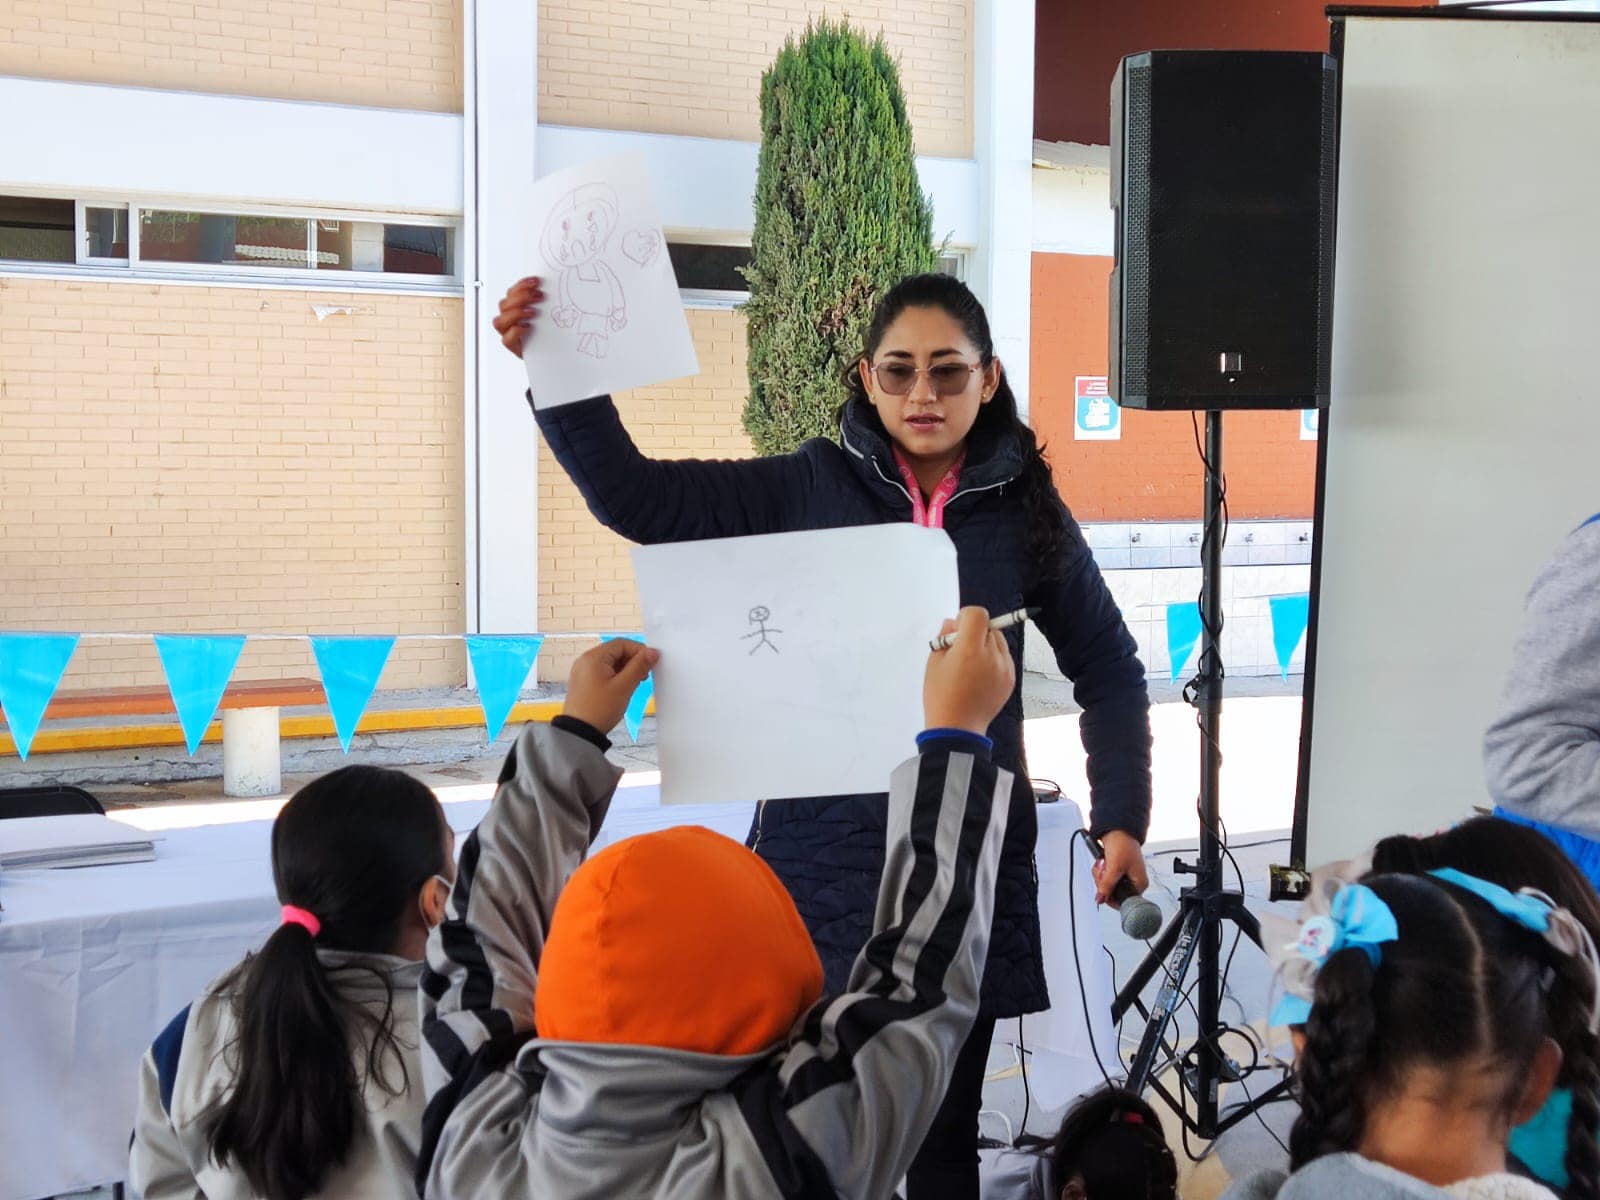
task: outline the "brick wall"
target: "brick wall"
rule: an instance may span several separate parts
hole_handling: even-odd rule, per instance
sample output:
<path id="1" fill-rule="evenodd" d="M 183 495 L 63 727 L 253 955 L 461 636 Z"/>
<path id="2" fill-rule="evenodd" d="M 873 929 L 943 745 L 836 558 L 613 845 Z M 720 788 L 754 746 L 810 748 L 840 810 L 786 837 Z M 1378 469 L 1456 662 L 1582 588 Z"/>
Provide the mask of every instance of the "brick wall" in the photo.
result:
<path id="1" fill-rule="evenodd" d="M 873 35 L 882 29 L 892 53 L 897 55 L 919 153 L 940 156 L 971 157 L 973 92 L 971 57 L 974 0 L 859 0 L 845 8 L 818 0 L 542 0 L 538 19 L 540 121 L 579 126 L 752 140 L 759 139 L 759 79 L 788 36 L 819 15 L 847 16 L 852 25 Z"/>
<path id="2" fill-rule="evenodd" d="M 754 452 L 740 422 L 747 391 L 745 322 L 741 314 L 726 310 L 692 309 L 687 313 L 701 368 L 699 376 L 619 394 L 616 399 L 622 418 L 644 455 L 661 458 L 745 458 Z M 549 632 L 591 631 L 622 632 L 639 630 L 640 621 L 627 542 L 595 521 L 573 485 L 541 439 L 539 450 L 540 629 Z M 550 642 L 539 658 L 540 679 L 563 680 L 570 661 L 592 643 L 564 640 Z"/>
<path id="3" fill-rule="evenodd" d="M 462 408 L 462 303 L 452 298 L 0 278 L 0 629 L 87 631 L 409 633 L 460 632 L 465 622 Z M 64 687 L 158 683 L 164 678 L 150 643 L 82 643 Z M 460 642 L 398 643 L 380 684 L 385 688 L 462 684 L 466 675 Z M 237 675 L 242 678 L 316 674 L 305 642 L 248 642 Z M 355 312 L 317 319 L 311 305 L 349 305 Z"/>
<path id="4" fill-rule="evenodd" d="M 1202 477 L 1190 414 L 1123 411 L 1121 441 L 1074 441 L 1074 378 L 1108 373 L 1109 318 L 1107 281 L 1113 262 L 1107 257 L 1037 253 L 1033 254 L 1030 419 L 1048 448 L 1059 489 L 1079 521 L 1197 520 L 1203 511 Z M 1224 456 L 1230 512 L 1234 518 L 1308 518 L 1313 514 L 1316 442 L 1300 440 L 1298 412 L 1230 412 L 1225 421 Z"/>
<path id="5" fill-rule="evenodd" d="M 300 0 L 7 0 L 0 4 L 0 74 L 446 112 L 463 111 L 461 0 L 340 0 L 336 5 Z"/>

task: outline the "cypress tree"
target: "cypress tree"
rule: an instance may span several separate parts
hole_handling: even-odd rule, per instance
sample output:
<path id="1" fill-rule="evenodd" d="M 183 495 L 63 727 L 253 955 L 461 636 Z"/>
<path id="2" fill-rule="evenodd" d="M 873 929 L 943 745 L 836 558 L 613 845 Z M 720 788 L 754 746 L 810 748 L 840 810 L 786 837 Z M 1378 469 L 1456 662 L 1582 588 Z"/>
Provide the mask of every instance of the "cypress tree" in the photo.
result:
<path id="1" fill-rule="evenodd" d="M 936 269 L 939 253 L 932 240 L 930 203 L 917 177 L 911 130 L 897 68 L 880 35 L 870 41 L 844 23 L 822 20 L 789 39 L 761 80 L 761 143 L 747 305 L 750 391 L 742 421 L 760 455 L 785 453 L 814 436 L 837 436 L 833 413 L 844 397 L 843 372 L 859 352 L 867 322 L 878 296 L 904 275 Z"/>

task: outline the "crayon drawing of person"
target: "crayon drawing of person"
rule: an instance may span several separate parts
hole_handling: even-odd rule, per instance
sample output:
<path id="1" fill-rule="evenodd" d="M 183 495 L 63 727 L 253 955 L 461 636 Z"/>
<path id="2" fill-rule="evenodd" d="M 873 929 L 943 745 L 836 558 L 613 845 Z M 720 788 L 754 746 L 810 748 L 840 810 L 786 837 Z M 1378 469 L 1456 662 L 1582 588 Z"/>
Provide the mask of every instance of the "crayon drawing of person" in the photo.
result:
<path id="1" fill-rule="evenodd" d="M 602 183 L 581 186 L 563 198 L 549 216 L 540 242 L 547 260 L 558 266 L 557 304 L 552 317 L 561 329 L 576 326 L 579 336 L 578 351 L 601 359 L 608 354 L 610 333 L 626 327 L 626 298 L 617 275 L 603 257 L 618 220 L 619 206 L 614 192 Z"/>

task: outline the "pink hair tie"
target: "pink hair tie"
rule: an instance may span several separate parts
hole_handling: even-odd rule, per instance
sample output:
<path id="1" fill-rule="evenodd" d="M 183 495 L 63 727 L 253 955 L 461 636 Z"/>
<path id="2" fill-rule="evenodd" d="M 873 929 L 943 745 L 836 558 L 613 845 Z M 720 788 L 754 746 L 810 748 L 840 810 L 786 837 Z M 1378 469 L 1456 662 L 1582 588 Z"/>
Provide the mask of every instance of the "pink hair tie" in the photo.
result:
<path id="1" fill-rule="evenodd" d="M 313 938 L 317 937 L 321 928 L 321 922 L 315 915 L 308 910 L 294 905 L 287 905 L 282 906 L 281 915 L 282 924 L 296 924 L 305 928 Z"/>

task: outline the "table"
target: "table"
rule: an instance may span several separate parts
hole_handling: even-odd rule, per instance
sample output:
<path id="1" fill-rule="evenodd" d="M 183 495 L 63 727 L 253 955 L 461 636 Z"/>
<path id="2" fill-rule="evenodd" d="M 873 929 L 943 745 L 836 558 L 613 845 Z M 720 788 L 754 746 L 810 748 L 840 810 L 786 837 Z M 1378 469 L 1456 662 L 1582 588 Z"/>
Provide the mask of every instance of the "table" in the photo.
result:
<path id="1" fill-rule="evenodd" d="M 269 860 L 270 820 L 164 830 L 153 862 L 68 870 L 11 871 L 0 880 L 0 1077 L 8 1089 L 0 1107 L 0 1200 L 27 1200 L 121 1180 L 137 1101 L 138 1062 L 154 1036 L 217 974 L 262 942 L 279 922 Z M 1109 1017 L 1110 987 L 1095 914 L 1087 851 L 1077 843 L 1075 927 L 1067 890 L 1068 847 L 1083 818 L 1075 805 L 1061 801 L 1040 807 L 1039 863 L 1046 973 L 1055 1008 L 1026 1018 L 1022 1027 L 1033 1065 L 1030 1077 L 1037 1102 L 1051 1109 L 1100 1079 L 1091 1051 L 1071 948 L 1076 941 L 1100 1053 L 1109 1066 L 1116 1051 Z M 661 806 L 654 785 L 621 787 L 596 845 L 678 824 L 700 824 L 742 841 L 751 821 L 752 805 Z M 479 822 L 489 802 L 478 798 L 444 804 L 451 827 L 463 836 Z"/>

